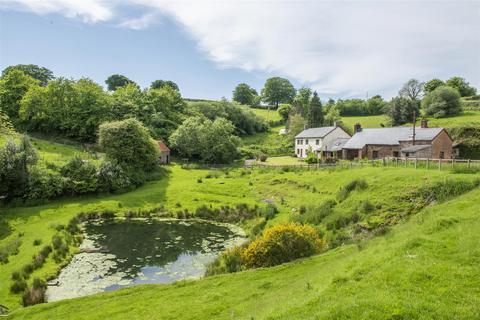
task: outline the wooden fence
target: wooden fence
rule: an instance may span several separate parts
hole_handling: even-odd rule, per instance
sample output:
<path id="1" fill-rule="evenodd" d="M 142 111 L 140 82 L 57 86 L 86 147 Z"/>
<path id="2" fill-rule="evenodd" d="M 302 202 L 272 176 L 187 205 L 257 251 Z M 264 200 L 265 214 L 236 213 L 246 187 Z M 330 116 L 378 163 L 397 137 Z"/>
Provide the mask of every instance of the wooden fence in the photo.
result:
<path id="1" fill-rule="evenodd" d="M 249 168 L 293 168 L 313 170 L 318 169 L 338 168 L 345 169 L 350 169 L 362 167 L 398 167 L 420 169 L 431 170 L 433 169 L 438 170 L 451 169 L 458 168 L 456 169 L 476 170 L 473 168 L 478 168 L 480 171 L 480 160 L 460 159 L 439 159 L 417 158 L 398 158 L 388 157 L 390 158 L 385 158 L 370 160 L 347 161 L 343 160 L 338 161 L 335 163 L 326 163 L 310 164 L 306 163 L 290 164 L 272 164 L 259 162 L 257 161 L 246 164 L 244 167 Z"/>

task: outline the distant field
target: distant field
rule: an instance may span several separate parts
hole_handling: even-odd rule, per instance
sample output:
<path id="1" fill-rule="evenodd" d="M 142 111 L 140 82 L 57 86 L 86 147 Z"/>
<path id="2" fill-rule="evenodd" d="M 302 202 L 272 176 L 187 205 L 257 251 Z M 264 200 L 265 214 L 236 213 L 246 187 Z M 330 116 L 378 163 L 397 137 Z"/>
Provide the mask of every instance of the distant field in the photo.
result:
<path id="1" fill-rule="evenodd" d="M 276 110 L 271 110 L 256 108 L 252 108 L 249 110 L 251 110 L 256 114 L 263 117 L 264 118 L 268 121 L 278 121 L 282 119 Z"/>
<path id="2" fill-rule="evenodd" d="M 349 132 L 353 132 L 353 127 L 355 123 L 360 123 L 362 127 L 367 128 L 376 128 L 381 127 L 381 124 L 388 127 L 388 118 L 384 115 L 378 115 L 374 116 L 345 116 L 340 118 L 343 123 L 343 125 Z"/>

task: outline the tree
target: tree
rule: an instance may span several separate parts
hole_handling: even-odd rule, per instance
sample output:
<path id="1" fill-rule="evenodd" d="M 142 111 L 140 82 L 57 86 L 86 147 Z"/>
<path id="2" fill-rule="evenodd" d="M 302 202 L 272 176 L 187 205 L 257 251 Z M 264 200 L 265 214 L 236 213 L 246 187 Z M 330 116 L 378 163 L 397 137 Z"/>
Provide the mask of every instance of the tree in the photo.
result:
<path id="1" fill-rule="evenodd" d="M 339 110 L 338 109 L 334 104 L 333 106 L 329 108 L 325 116 L 324 123 L 324 125 L 331 126 L 335 124 L 335 122 L 341 119 Z"/>
<path id="2" fill-rule="evenodd" d="M 291 103 L 295 95 L 295 89 L 291 83 L 286 79 L 278 77 L 272 77 L 267 80 L 261 93 L 264 101 L 269 104 L 274 104 L 277 109 L 279 104 L 280 103 Z"/>
<path id="3" fill-rule="evenodd" d="M 400 90 L 399 92 L 399 96 L 405 98 L 409 99 L 412 101 L 418 101 L 421 97 L 423 90 L 424 83 L 418 81 L 418 80 L 414 79 L 410 79 L 410 80 L 406 82 Z"/>
<path id="4" fill-rule="evenodd" d="M 441 86 L 445 85 L 445 82 L 439 79 L 438 79 L 435 78 L 430 80 L 425 83 L 424 88 L 425 94 L 427 94 L 433 91 L 437 88 Z"/>
<path id="5" fill-rule="evenodd" d="M 468 82 L 463 78 L 456 76 L 451 78 L 446 81 L 446 85 L 452 88 L 456 88 L 462 97 L 475 95 L 476 94 L 476 90 L 477 89 L 472 86 L 470 86 Z"/>
<path id="6" fill-rule="evenodd" d="M 365 113 L 369 115 L 377 115 L 385 113 L 385 109 L 387 104 L 380 95 L 377 95 L 367 100 Z"/>
<path id="7" fill-rule="evenodd" d="M 240 139 L 233 134 L 235 129 L 231 122 L 223 118 L 218 118 L 213 121 L 202 116 L 196 116 L 186 119 L 172 134 L 169 140 L 173 148 L 181 155 L 188 158 L 196 158 L 208 163 L 231 163 L 238 155 L 237 145 L 240 143 Z"/>
<path id="8" fill-rule="evenodd" d="M 289 137 L 292 142 L 294 138 L 294 137 L 304 130 L 307 122 L 306 121 L 300 114 L 295 114 L 290 116 L 287 124 L 288 132 L 288 137 Z"/>
<path id="9" fill-rule="evenodd" d="M 256 98 L 258 95 L 257 91 L 251 87 L 247 84 L 243 83 L 239 83 L 235 88 L 233 92 L 233 95 L 232 100 L 244 105 L 254 106 L 256 102 Z"/>
<path id="10" fill-rule="evenodd" d="M 122 87 L 130 83 L 136 85 L 135 82 L 131 80 L 125 76 L 117 74 L 116 74 L 109 76 L 105 81 L 105 82 L 109 91 L 115 91 L 117 88 Z"/>
<path id="11" fill-rule="evenodd" d="M 109 118 L 112 120 L 121 120 L 129 118 L 141 118 L 142 114 L 142 108 L 144 95 L 142 91 L 139 87 L 135 85 L 130 83 L 122 87 L 120 87 L 112 93 L 111 97 L 112 97 L 109 110 Z"/>
<path id="12" fill-rule="evenodd" d="M 426 95 L 422 102 L 422 107 L 425 116 L 432 116 L 437 118 L 459 114 L 461 109 L 460 102 L 460 95 L 456 89 L 449 87 L 445 86 L 441 86 Z"/>
<path id="13" fill-rule="evenodd" d="M 150 88 L 154 89 L 158 89 L 166 87 L 169 87 L 174 90 L 179 91 L 179 87 L 178 86 L 175 82 L 168 80 L 156 80 L 152 82 Z"/>
<path id="14" fill-rule="evenodd" d="M 290 114 L 292 110 L 292 106 L 289 104 L 281 104 L 277 110 L 278 114 L 279 114 L 283 121 L 284 122 L 286 122 L 287 121 Z"/>
<path id="15" fill-rule="evenodd" d="M 89 79 L 81 79 L 77 81 L 59 78 L 49 82 L 46 87 L 34 87 L 29 90 L 22 100 L 19 114 L 21 122 L 25 129 L 48 133 L 57 133 L 65 135 L 76 140 L 92 142 L 96 140 L 97 130 L 100 124 L 108 119 L 109 106 L 111 98 L 107 93 L 103 91 L 103 88 Z"/>
<path id="16" fill-rule="evenodd" d="M 0 151 L 0 196 L 9 200 L 13 198 L 22 196 L 25 192 L 30 172 L 30 167 L 34 165 L 38 158 L 36 151 L 31 144 L 29 139 L 27 136 L 23 136 L 19 144 L 17 144 L 12 140 L 8 140 L 4 147 Z"/>
<path id="17" fill-rule="evenodd" d="M 30 64 L 27 65 L 19 64 L 18 65 L 10 66 L 4 69 L 2 73 L 2 78 L 6 76 L 10 72 L 13 70 L 18 70 L 22 71 L 25 75 L 29 76 L 39 81 L 40 86 L 46 86 L 49 81 L 55 79 L 52 71 L 44 67 L 39 67 L 38 65 Z"/>
<path id="18" fill-rule="evenodd" d="M 307 115 L 309 111 L 309 107 L 312 96 L 312 92 L 311 88 L 301 87 L 296 94 L 293 102 L 294 106 L 295 112 L 300 114 L 304 117 L 307 117 Z"/>
<path id="19" fill-rule="evenodd" d="M 413 116 L 414 110 L 417 115 L 419 114 L 419 107 L 417 101 L 411 101 L 410 99 L 402 97 L 394 97 L 389 103 L 387 109 L 387 115 L 390 119 L 391 124 L 394 126 L 403 124 L 409 122 L 413 120 Z"/>
<path id="20" fill-rule="evenodd" d="M 22 70 L 12 69 L 3 76 L 0 80 L 0 109 L 13 121 L 17 119 L 21 101 L 24 96 L 31 87 L 38 86 L 38 81 L 26 75 Z"/>
<path id="21" fill-rule="evenodd" d="M 146 170 L 147 171 L 153 169 L 158 162 L 159 151 L 158 144 L 153 140 L 148 131 L 137 119 L 127 119 L 126 120 L 103 123 L 99 129 L 99 145 L 105 153 L 108 160 L 116 162 L 123 167 Z"/>
<path id="22" fill-rule="evenodd" d="M 318 96 L 317 92 L 315 91 L 310 101 L 309 106 L 309 110 L 307 120 L 307 126 L 310 128 L 321 127 L 323 124 L 324 119 L 323 114 L 322 105 L 319 97 Z"/>

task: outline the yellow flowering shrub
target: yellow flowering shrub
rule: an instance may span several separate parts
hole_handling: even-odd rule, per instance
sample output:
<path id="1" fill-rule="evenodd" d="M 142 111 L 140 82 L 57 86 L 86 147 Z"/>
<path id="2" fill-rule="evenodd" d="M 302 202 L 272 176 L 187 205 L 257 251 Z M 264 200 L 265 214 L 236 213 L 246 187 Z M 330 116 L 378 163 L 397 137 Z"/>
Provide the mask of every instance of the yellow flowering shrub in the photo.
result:
<path id="1" fill-rule="evenodd" d="M 317 232 L 313 227 L 292 222 L 284 224 L 280 224 L 272 227 L 265 230 L 262 236 L 250 243 L 241 253 L 241 257 L 247 268 L 252 268 L 273 266 L 300 258 L 307 257 L 318 253 L 324 249 L 326 245 L 324 240 L 320 238 Z"/>

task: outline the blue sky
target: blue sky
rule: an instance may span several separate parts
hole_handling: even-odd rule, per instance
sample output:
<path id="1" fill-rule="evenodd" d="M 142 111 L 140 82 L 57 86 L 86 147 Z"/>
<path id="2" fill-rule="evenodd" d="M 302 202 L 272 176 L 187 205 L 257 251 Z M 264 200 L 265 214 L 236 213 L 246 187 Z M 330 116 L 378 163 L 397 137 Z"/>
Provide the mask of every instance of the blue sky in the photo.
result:
<path id="1" fill-rule="evenodd" d="M 405 81 L 413 77 L 423 81 L 436 77 L 443 79 L 456 75 L 464 76 L 475 87 L 480 87 L 480 1 L 400 1 L 384 0 L 370 1 L 354 0 L 350 1 L 198 0 L 1 0 L 0 5 L 0 67 L 21 63 L 34 63 L 49 68 L 58 76 L 78 78 L 89 77 L 102 84 L 109 75 L 115 73 L 124 74 L 144 87 L 156 79 L 173 80 L 179 85 L 183 96 L 193 98 L 229 98 L 236 83 L 245 82 L 260 90 L 266 78 L 277 75 L 289 78 L 296 87 L 308 86 L 318 91 L 323 99 L 353 97 L 380 94 L 388 98 L 394 95 Z"/>

